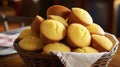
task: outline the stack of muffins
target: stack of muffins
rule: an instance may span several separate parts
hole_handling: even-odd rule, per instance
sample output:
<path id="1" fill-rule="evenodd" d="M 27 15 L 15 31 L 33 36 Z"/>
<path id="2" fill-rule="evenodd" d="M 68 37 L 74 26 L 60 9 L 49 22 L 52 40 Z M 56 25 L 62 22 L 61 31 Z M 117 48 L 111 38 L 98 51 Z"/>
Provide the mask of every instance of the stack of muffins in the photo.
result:
<path id="1" fill-rule="evenodd" d="M 40 53 L 48 54 L 52 51 L 65 52 L 70 52 L 87 53 L 96 53 L 110 51 L 114 45 L 113 44 L 111 40 L 105 36 L 105 32 L 104 31 L 101 27 L 101 26 L 93 22 L 93 20 L 89 13 L 85 10 L 81 8 L 75 7 L 68 9 L 67 7 L 60 5 L 54 5 L 49 7 L 46 13 L 47 18 L 44 18 L 38 15 L 36 15 L 36 16 L 30 27 L 21 32 L 18 38 L 20 39 L 19 44 L 18 44 L 21 49 L 28 51 L 37 51 Z"/>

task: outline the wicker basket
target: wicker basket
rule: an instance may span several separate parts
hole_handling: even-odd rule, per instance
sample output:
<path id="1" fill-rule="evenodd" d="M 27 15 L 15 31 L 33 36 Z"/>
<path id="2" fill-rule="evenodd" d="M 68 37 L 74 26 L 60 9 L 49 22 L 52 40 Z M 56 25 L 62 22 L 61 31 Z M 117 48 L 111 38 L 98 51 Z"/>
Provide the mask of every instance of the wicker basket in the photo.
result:
<path id="1" fill-rule="evenodd" d="M 18 39 L 14 42 L 14 46 L 20 56 L 23 60 L 26 66 L 27 67 L 65 67 L 64 64 L 61 63 L 59 58 L 58 57 L 54 55 L 50 55 L 42 54 L 39 52 L 34 52 L 26 51 L 20 48 L 18 45 L 19 40 Z M 109 63 L 109 62 L 112 58 L 113 56 L 116 52 L 118 48 L 118 43 L 119 43 L 115 36 L 107 33 L 108 34 L 104 35 L 111 39 L 114 44 L 114 45 L 113 49 L 109 52 L 106 53 L 91 66 L 93 67 L 107 67 Z"/>
<path id="2" fill-rule="evenodd" d="M 16 39 L 14 43 L 15 51 L 16 49 L 18 53 L 23 60 L 25 64 L 26 67 L 64 67 L 64 65 L 59 61 L 61 60 L 57 59 L 59 58 L 53 55 L 41 54 L 40 52 L 36 52 L 28 51 L 21 49 L 18 45 L 19 39 Z"/>

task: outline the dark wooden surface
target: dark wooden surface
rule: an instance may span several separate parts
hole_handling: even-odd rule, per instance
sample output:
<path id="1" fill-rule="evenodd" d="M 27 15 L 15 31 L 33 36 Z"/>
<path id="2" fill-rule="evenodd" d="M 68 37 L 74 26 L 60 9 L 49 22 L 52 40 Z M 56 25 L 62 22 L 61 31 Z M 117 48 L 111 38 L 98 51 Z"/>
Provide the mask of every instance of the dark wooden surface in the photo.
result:
<path id="1" fill-rule="evenodd" d="M 24 64 L 22 60 L 18 54 L 14 54 L 12 55 L 4 56 L 0 56 L 0 67 L 24 67 Z M 110 62 L 108 67 L 120 67 L 120 45 L 119 43 L 119 47 L 116 53 L 113 57 L 113 58 Z M 118 38 L 118 39 L 120 43 L 120 38 Z"/>

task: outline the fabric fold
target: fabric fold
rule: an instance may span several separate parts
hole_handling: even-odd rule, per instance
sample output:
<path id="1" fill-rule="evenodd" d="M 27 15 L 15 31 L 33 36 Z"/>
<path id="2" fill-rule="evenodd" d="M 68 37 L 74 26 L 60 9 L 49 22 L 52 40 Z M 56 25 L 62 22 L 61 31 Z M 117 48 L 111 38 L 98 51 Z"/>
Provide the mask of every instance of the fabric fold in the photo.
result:
<path id="1" fill-rule="evenodd" d="M 66 67 L 91 67 L 91 65 L 97 61 L 100 57 L 106 53 L 107 52 L 95 53 L 82 53 L 68 52 L 57 52 L 53 51 L 52 54 L 56 55 Z"/>
<path id="2" fill-rule="evenodd" d="M 0 33 L 0 46 L 7 47 L 12 47 L 15 39 L 19 36 L 19 32 L 18 34 L 11 35 L 2 33 Z"/>

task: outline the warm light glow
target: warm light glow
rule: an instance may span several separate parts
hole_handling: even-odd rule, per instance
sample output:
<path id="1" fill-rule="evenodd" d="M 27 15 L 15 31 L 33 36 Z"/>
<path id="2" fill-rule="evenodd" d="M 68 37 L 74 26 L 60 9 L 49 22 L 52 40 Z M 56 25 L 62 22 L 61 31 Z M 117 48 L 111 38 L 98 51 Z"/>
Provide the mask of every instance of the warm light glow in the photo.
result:
<path id="1" fill-rule="evenodd" d="M 22 0 L 12 0 L 15 2 L 20 2 Z"/>

